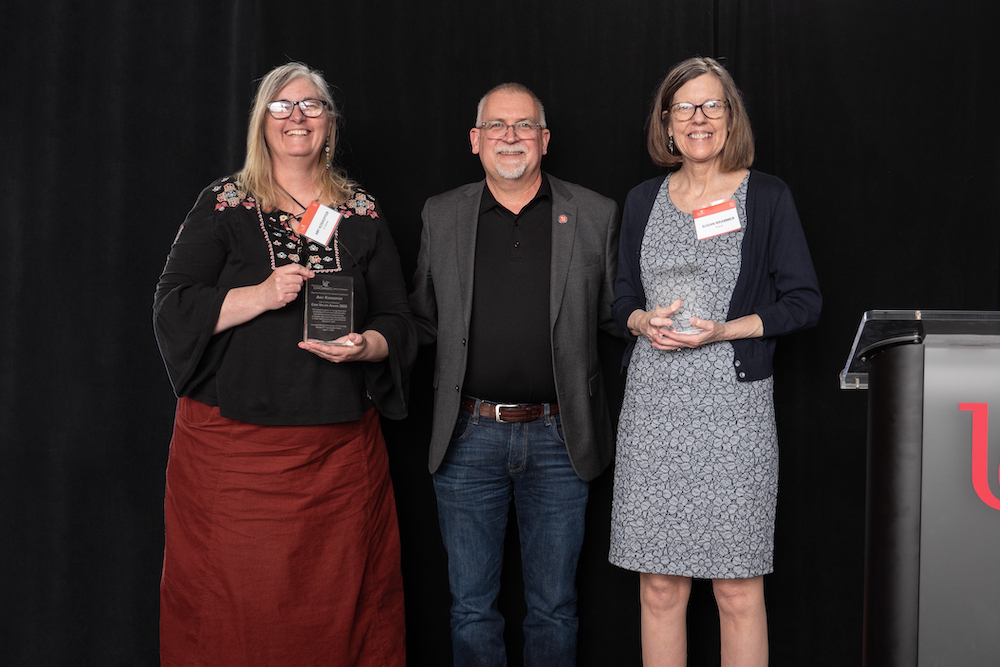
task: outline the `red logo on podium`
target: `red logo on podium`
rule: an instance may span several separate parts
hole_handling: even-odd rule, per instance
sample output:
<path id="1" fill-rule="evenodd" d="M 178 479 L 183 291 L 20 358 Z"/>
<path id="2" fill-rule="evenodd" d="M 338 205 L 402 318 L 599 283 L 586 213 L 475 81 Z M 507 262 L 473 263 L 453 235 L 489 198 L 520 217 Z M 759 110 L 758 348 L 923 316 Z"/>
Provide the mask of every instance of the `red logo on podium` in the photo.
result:
<path id="1" fill-rule="evenodd" d="M 972 463 L 971 468 L 973 487 L 980 500 L 993 509 L 1000 510 L 1000 500 L 995 497 L 989 487 L 988 454 L 988 403 L 959 403 L 959 410 L 972 412 Z M 998 480 L 1000 480 L 1000 471 L 998 471 Z"/>

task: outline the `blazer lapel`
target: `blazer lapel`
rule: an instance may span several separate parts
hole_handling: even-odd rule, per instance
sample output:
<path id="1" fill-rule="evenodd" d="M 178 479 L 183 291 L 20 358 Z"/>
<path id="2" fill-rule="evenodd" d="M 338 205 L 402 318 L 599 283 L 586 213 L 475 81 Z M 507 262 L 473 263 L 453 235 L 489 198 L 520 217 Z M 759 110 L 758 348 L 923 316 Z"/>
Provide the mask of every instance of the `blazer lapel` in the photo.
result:
<path id="1" fill-rule="evenodd" d="M 457 255 L 456 262 L 459 281 L 459 293 L 462 305 L 465 324 L 467 328 L 471 321 L 471 312 L 472 308 L 476 245 L 479 211 L 485 180 L 467 187 L 465 196 L 459 200 L 455 212 L 455 226 Z"/>
<path id="2" fill-rule="evenodd" d="M 550 328 L 554 326 L 559 313 L 566 287 L 578 221 L 578 208 L 572 201 L 572 194 L 555 178 L 548 176 L 552 192 L 552 240 L 550 286 Z"/>

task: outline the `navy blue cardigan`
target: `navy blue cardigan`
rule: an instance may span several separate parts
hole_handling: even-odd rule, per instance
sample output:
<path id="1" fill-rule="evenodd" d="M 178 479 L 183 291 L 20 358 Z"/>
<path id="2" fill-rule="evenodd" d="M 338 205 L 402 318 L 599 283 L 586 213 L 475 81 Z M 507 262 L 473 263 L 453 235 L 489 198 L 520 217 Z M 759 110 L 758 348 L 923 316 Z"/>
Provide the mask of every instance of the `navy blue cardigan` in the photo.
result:
<path id="1" fill-rule="evenodd" d="M 733 365 L 739 381 L 752 381 L 769 377 L 773 372 L 774 337 L 815 326 L 819 318 L 822 301 L 817 280 L 801 224 L 789 189 L 779 178 L 751 169 L 747 197 L 747 220 L 742 247 L 741 269 L 733 294 L 727 318 L 732 320 L 755 312 L 763 321 L 763 338 L 730 341 L 734 350 Z M 646 310 L 646 297 L 640 280 L 639 257 L 644 231 L 657 194 L 666 176 L 661 176 L 644 182 L 631 190 L 627 197 L 622 219 L 618 269 L 612 315 L 625 332 L 629 315 L 637 309 Z M 627 366 L 636 341 L 633 337 L 623 357 L 623 368 Z"/>

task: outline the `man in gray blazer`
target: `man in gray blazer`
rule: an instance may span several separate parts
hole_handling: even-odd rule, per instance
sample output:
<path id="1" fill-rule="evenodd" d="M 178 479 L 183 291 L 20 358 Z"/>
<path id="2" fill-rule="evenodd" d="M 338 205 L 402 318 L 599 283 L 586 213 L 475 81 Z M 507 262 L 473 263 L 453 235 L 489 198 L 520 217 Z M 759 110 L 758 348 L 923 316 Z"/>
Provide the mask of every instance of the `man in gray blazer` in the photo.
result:
<path id="1" fill-rule="evenodd" d="M 429 466 L 433 478 L 453 600 L 451 625 L 455 665 L 506 665 L 502 619 L 496 607 L 508 510 L 513 496 L 520 535 L 527 615 L 524 624 L 526 666 L 575 665 L 577 628 L 575 575 L 582 542 L 589 481 L 602 472 L 613 458 L 613 436 L 598 357 L 598 328 L 620 336 L 609 314 L 617 260 L 619 213 L 614 201 L 541 172 L 541 162 L 550 138 L 540 100 L 521 84 L 501 84 L 482 97 L 470 138 L 472 152 L 480 156 L 486 179 L 428 199 L 424 207 L 421 245 L 410 303 L 417 320 L 421 345 L 437 341 L 434 412 Z"/>

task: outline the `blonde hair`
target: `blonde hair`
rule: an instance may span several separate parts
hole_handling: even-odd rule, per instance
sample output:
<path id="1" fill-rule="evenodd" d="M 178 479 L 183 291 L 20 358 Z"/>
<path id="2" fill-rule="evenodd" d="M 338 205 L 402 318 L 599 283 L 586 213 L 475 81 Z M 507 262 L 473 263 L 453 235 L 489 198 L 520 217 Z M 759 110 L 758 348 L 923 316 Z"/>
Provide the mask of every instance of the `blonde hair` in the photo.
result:
<path id="1" fill-rule="evenodd" d="M 712 74 L 717 77 L 722 85 L 728 106 L 729 133 L 721 154 L 721 169 L 728 172 L 750 167 L 754 161 L 755 153 L 753 134 L 741 94 L 730 74 L 715 59 L 704 57 L 695 57 L 684 61 L 674 67 L 657 88 L 647 128 L 647 149 L 654 163 L 664 167 L 675 167 L 683 163 L 683 156 L 668 151 L 669 137 L 668 129 L 670 108 L 677 90 L 688 82 L 705 74 Z"/>
<path id="2" fill-rule="evenodd" d="M 266 142 L 264 131 L 268 104 L 273 101 L 281 90 L 294 80 L 304 79 L 315 87 L 318 98 L 326 102 L 325 112 L 329 127 L 327 139 L 329 150 L 330 167 L 326 169 L 327 153 L 321 150 L 318 158 L 317 183 L 321 190 L 320 201 L 336 206 L 348 200 L 357 186 L 332 160 L 336 144 L 338 115 L 331 91 L 321 72 L 299 62 L 290 62 L 273 69 L 263 77 L 257 90 L 250 112 L 247 136 L 247 149 L 245 163 L 237 178 L 243 188 L 256 199 L 264 209 L 274 208 L 284 196 L 284 192 L 274 179 L 269 147 Z"/>

